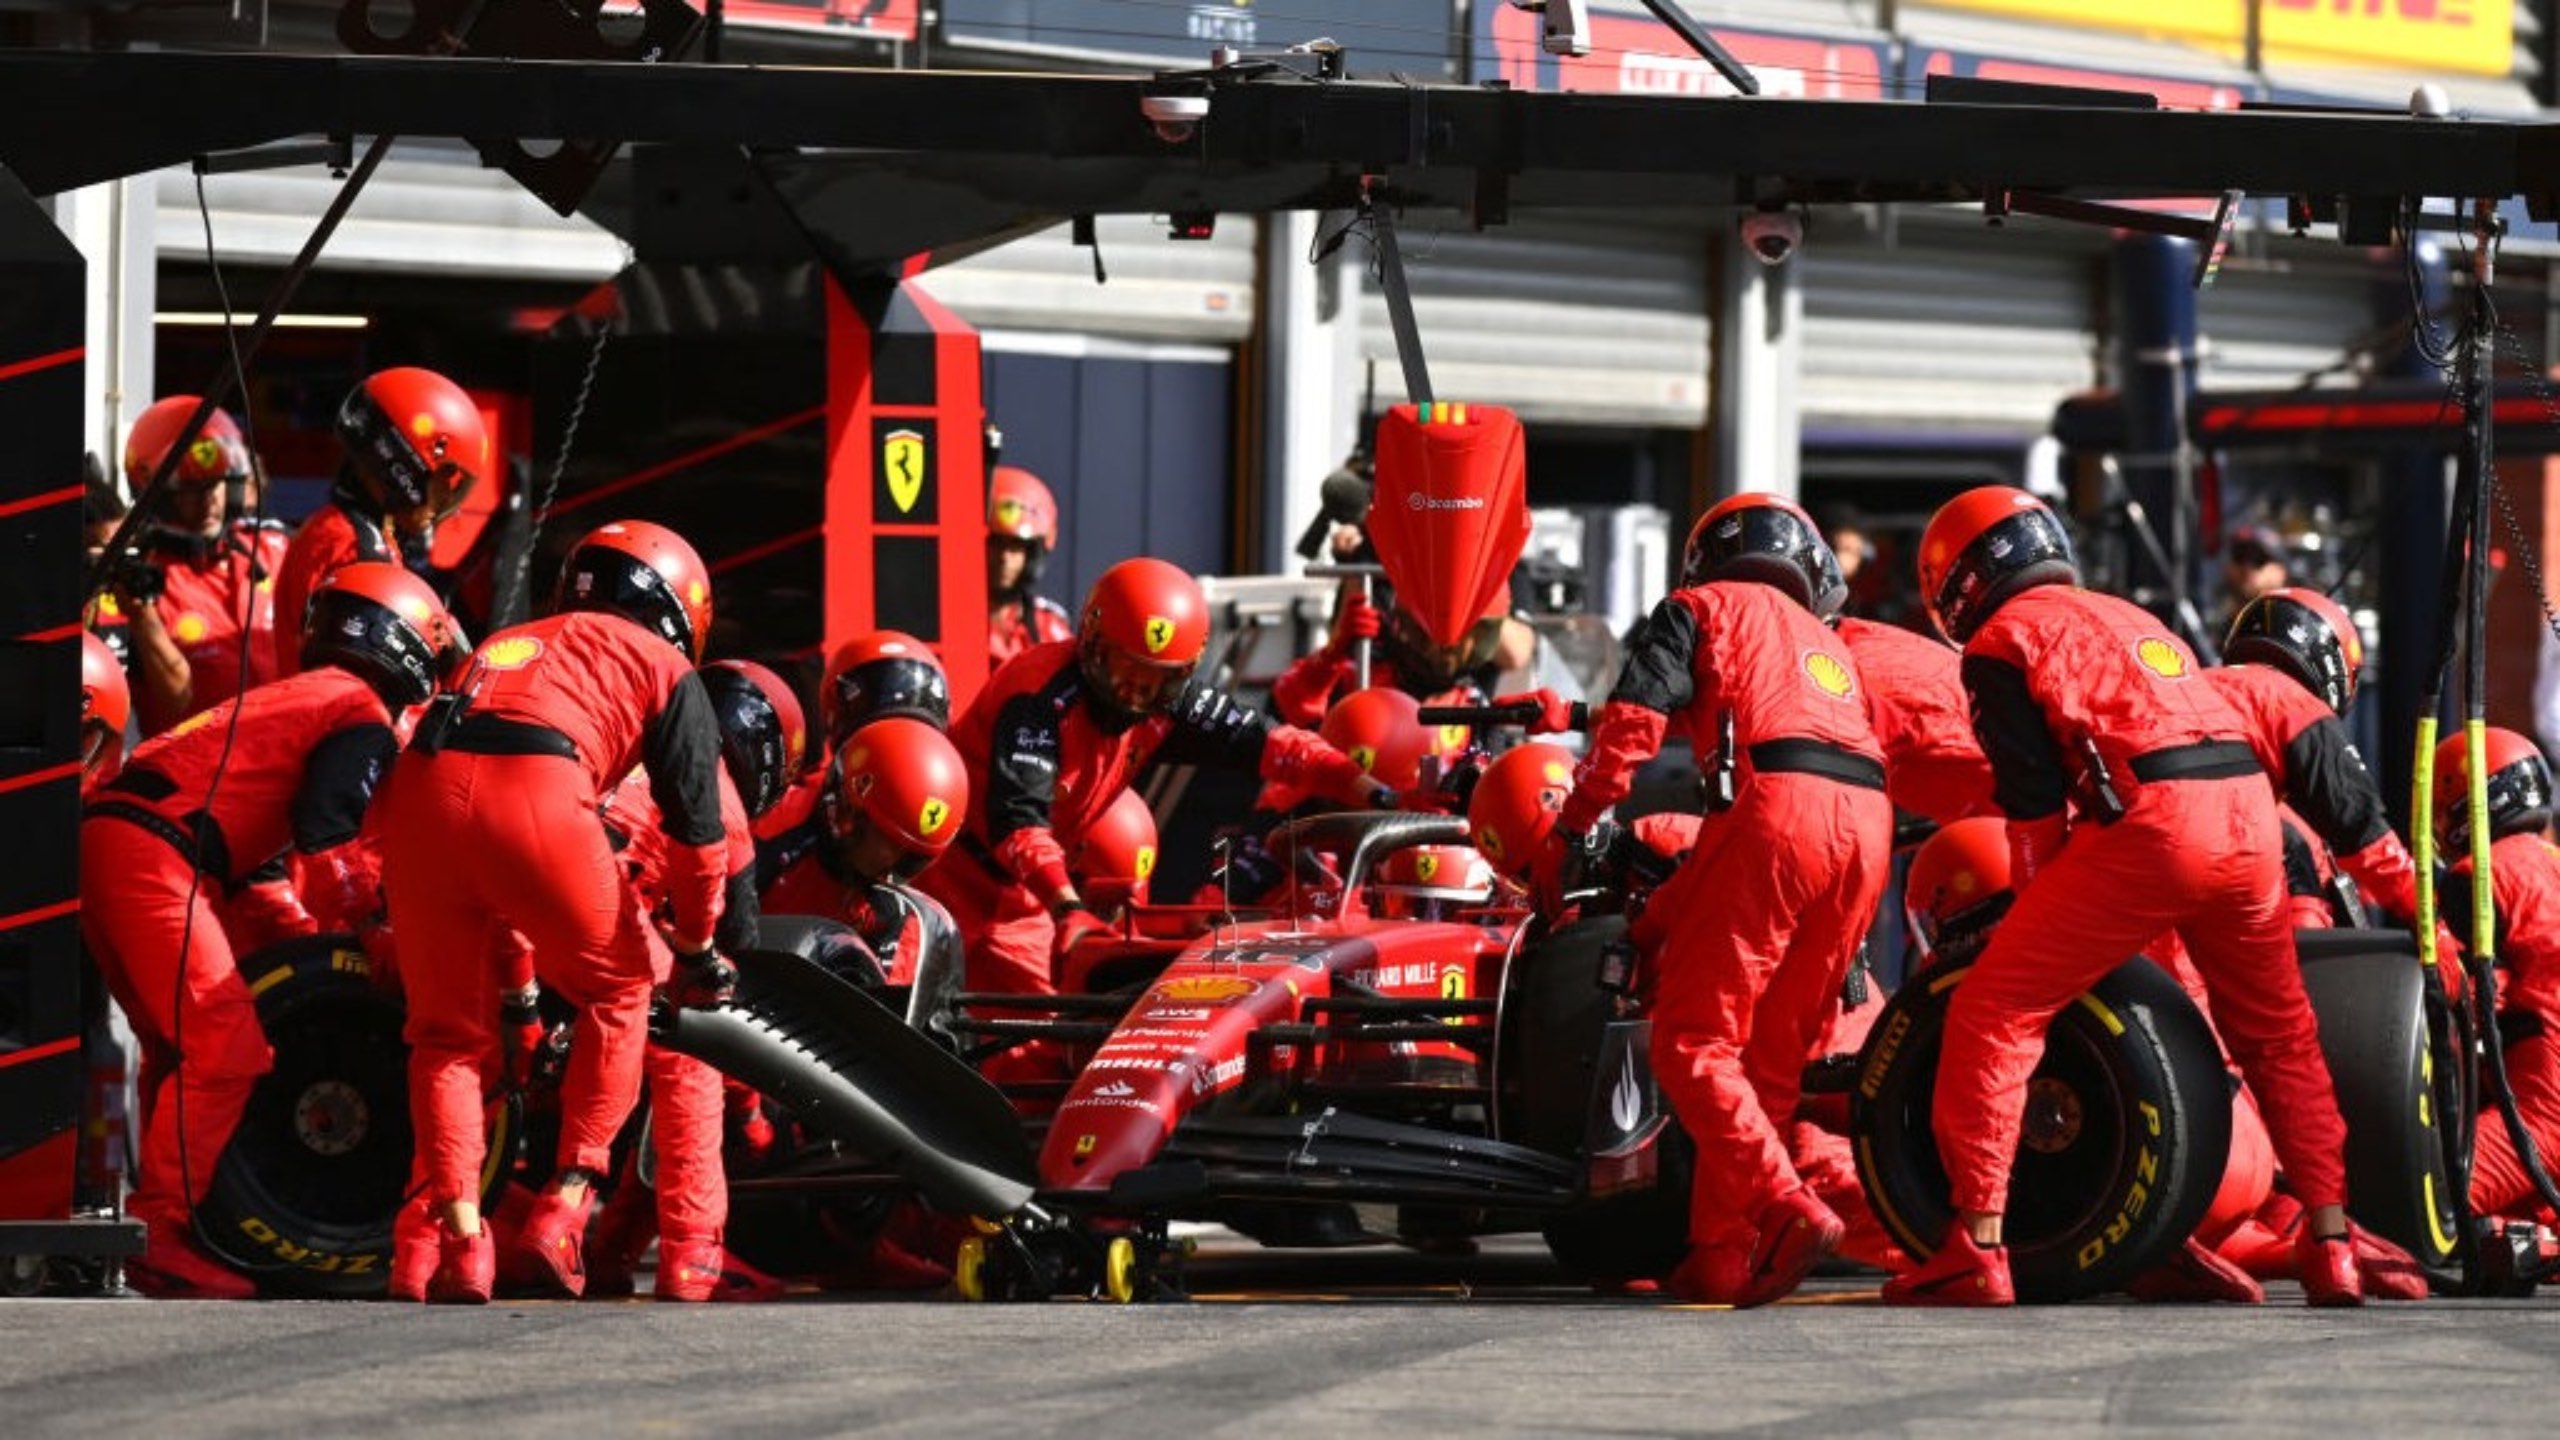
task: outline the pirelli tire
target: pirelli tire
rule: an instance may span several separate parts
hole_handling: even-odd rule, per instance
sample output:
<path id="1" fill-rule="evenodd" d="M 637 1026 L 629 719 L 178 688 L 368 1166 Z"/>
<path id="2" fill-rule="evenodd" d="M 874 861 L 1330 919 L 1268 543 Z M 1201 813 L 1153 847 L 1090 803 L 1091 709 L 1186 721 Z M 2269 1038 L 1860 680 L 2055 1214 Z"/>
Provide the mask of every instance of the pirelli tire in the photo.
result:
<path id="1" fill-rule="evenodd" d="M 324 935 L 285 942 L 245 956 L 240 965 L 274 1056 L 273 1069 L 259 1080 L 198 1208 L 199 1229 L 209 1244 L 272 1294 L 320 1297 L 375 1297 L 386 1290 L 394 1217 L 407 1192 L 413 1149 L 401 1000 L 375 981 L 372 962 L 352 936 Z M 494 1191 L 514 1152 L 521 1124 L 521 1105 L 511 1096 L 492 1103 L 483 1197 Z"/>
<path id="2" fill-rule="evenodd" d="M 2340 930 L 2300 931 L 2296 938 L 2306 992 L 2319 1023 L 2320 1039 L 2346 1128 L 2349 1208 L 2356 1221 L 2409 1250 L 2437 1287 L 2451 1289 L 2459 1282 L 2463 1198 L 2450 1176 L 2455 1139 L 2446 1118 L 2461 1115 L 2460 1081 L 2450 1055 L 2440 1064 L 2431 1026 L 2449 1025 L 2441 999 L 2432 996 L 2410 935 L 2399 930 Z M 2480 1123 L 2503 1123 L 2493 1110 Z"/>
<path id="3" fill-rule="evenodd" d="M 2022 1302 L 2060 1302 L 2113 1291 L 2171 1254 L 2203 1217 L 2219 1184 L 2231 1144 L 2231 1083 L 2205 1021 L 2176 982 L 2147 960 L 2133 959 L 2057 1013 L 2032 1078 L 2004 1227 L 2014 1282 Z M 1932 1127 L 1933 1098 L 1950 999 L 1969 967 L 1960 965 L 1918 976 L 1893 996 L 1868 1038 L 1851 1098 L 1851 1133 L 1861 1181 L 1874 1212 L 1898 1242 L 1916 1257 L 1934 1252 L 1954 1214 Z"/>
<path id="4" fill-rule="evenodd" d="M 1644 1067 L 1635 1080 L 1651 1096 L 1650 1060 L 1638 1049 L 1611 1057 L 1609 1037 L 1618 1007 L 1602 981 L 1609 948 L 1624 941 L 1625 919 L 1613 914 L 1576 920 L 1555 931 L 1532 934 L 1507 968 L 1496 1084 L 1503 1108 L 1500 1138 L 1568 1158 L 1588 1159 L 1595 1106 L 1605 1107 L 1625 1065 Z M 1542 1233 L 1558 1263 L 1575 1277 L 1600 1281 L 1653 1277 L 1670 1271 L 1686 1250 L 1692 1150 L 1681 1127 L 1665 1113 L 1651 1149 L 1653 1183 L 1584 1199 L 1543 1222 Z"/>

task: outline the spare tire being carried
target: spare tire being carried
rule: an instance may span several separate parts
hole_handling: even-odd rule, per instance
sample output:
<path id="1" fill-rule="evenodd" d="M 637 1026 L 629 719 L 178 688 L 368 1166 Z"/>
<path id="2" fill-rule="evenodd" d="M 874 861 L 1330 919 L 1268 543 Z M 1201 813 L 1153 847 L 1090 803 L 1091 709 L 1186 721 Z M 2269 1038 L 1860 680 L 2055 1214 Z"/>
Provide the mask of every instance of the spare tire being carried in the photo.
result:
<path id="1" fill-rule="evenodd" d="M 2175 1250 L 2203 1216 L 2221 1179 L 2231 1140 L 2231 1089 L 2214 1038 L 2184 991 L 2153 963 L 2138 958 L 2119 967 L 2055 1016 L 2029 1086 L 2004 1227 L 2013 1279 L 2021 1301 L 2054 1302 L 2113 1291 Z M 1917 976 L 1893 996 L 1868 1037 L 1851 1102 L 1851 1134 L 1862 1184 L 1877 1215 L 1901 1246 L 1921 1258 L 1935 1251 L 1954 1215 L 1932 1125 L 1933 1098 L 1949 1000 L 1970 965 L 1954 965 Z"/>
<path id="2" fill-rule="evenodd" d="M 402 1001 L 373 980 L 373 963 L 350 935 L 324 935 L 283 942 L 246 956 L 240 966 L 276 1061 L 259 1082 L 198 1206 L 199 1229 L 212 1247 L 271 1294 L 331 1297 L 372 1297 L 386 1291 L 395 1214 L 405 1197 L 413 1153 Z M 493 1190 L 512 1154 L 520 1115 L 512 1098 L 493 1105 L 482 1196 Z"/>

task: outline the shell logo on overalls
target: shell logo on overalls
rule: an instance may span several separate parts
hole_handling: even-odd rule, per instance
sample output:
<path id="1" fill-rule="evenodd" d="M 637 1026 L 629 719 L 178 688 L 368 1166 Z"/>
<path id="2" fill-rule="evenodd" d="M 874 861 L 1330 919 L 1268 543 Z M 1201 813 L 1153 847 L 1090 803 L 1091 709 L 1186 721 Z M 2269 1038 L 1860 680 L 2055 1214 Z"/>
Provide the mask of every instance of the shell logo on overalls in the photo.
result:
<path id="1" fill-rule="evenodd" d="M 1834 657 L 1819 651 L 1811 651 L 1805 655 L 1804 668 L 1816 687 L 1834 698 L 1848 698 L 1854 687 L 1854 678 L 1847 666 Z"/>
<path id="2" fill-rule="evenodd" d="M 540 656 L 544 647 L 538 638 L 530 636 L 515 636 L 494 641 L 481 650 L 480 661 L 489 669 L 503 671 L 520 669 Z"/>
<path id="3" fill-rule="evenodd" d="M 2164 639 L 2152 637 L 2141 640 L 2135 647 L 2136 658 L 2145 668 L 2166 679 L 2183 679 L 2189 673 L 2186 659 L 2172 643 Z"/>

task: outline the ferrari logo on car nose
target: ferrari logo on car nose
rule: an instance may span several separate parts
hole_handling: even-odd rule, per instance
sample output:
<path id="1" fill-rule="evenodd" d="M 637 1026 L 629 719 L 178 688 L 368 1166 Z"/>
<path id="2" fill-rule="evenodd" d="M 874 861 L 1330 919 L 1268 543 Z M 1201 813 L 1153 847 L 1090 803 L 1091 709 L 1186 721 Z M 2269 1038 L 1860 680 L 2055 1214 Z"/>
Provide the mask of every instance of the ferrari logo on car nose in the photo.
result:
<path id="1" fill-rule="evenodd" d="M 1441 974 L 1439 982 L 1440 998 L 1452 1000 L 1461 1000 L 1467 997 L 1467 974 L 1463 969 L 1449 968 Z"/>
<path id="2" fill-rule="evenodd" d="M 2176 646 L 2164 639 L 2155 637 L 2141 640 L 2136 647 L 2137 660 L 2147 669 L 2165 678 L 2172 679 L 2184 678 L 2188 670 L 2187 662 Z"/>
<path id="3" fill-rule="evenodd" d="M 1175 626 L 1170 619 L 1159 616 L 1151 616 L 1146 621 L 1143 633 L 1144 642 L 1149 654 L 1161 654 L 1170 644 L 1174 635 Z"/>
<path id="4" fill-rule="evenodd" d="M 888 433 L 883 440 L 881 467 L 892 500 L 901 513 L 912 510 L 922 491 L 924 480 L 925 445 L 923 435 L 916 430 L 900 429 Z"/>
<path id="5" fill-rule="evenodd" d="M 938 833 L 948 818 L 949 808 L 945 801 L 938 798 L 929 798 L 924 802 L 919 817 L 919 833 L 928 839 Z"/>

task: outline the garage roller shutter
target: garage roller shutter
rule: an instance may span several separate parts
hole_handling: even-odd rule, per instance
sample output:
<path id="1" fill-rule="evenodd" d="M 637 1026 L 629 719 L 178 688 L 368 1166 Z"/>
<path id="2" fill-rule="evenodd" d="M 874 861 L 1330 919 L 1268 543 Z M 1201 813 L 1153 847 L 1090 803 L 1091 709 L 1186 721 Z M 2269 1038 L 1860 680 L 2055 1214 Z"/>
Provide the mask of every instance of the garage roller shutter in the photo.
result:
<path id="1" fill-rule="evenodd" d="M 583 218 L 561 218 L 502 171 L 482 168 L 472 152 L 404 141 L 369 182 L 317 262 L 317 268 L 439 274 L 483 278 L 604 280 L 623 265 L 623 247 L 611 234 Z M 284 265 L 297 253 L 342 183 L 317 166 L 213 175 L 204 182 L 217 247 L 225 263 Z M 158 253 L 173 260 L 202 260 L 204 243 L 192 175 L 183 169 L 157 175 Z"/>
<path id="2" fill-rule="evenodd" d="M 1453 220 L 1441 228 L 1410 220 L 1399 233 L 1422 344 L 1436 398 L 1512 406 L 1525 422 L 1694 429 L 1705 424 L 1710 374 L 1705 222 L 1681 223 L 1614 213 L 1583 222 L 1538 215 L 1478 233 Z M 1380 405 L 1406 399 L 1383 294 L 1372 276 L 1362 285 L 1362 354 L 1373 363 Z"/>
<path id="3" fill-rule="evenodd" d="M 1210 240 L 1168 240 L 1164 220 L 1142 216 L 1099 216 L 1096 235 L 1109 281 L 1095 284 L 1093 251 L 1072 244 L 1070 226 L 1059 225 L 932 271 L 931 291 L 965 319 L 983 328 L 1062 331 L 1106 337 L 1234 344 L 1248 338 L 1253 326 L 1257 223 L 1252 216 L 1222 215 Z"/>
<path id="4" fill-rule="evenodd" d="M 1905 210 L 1894 227 L 1859 232 L 1846 214 L 1820 216 L 1793 264 L 1804 295 L 1802 406 L 1806 428 L 2042 434 L 2059 400 L 2097 380 L 2094 298 L 2103 276 L 2099 244 L 2078 233 L 2019 220 L 1989 235 L 1978 217 Z"/>
<path id="5" fill-rule="evenodd" d="M 2198 323 L 2202 339 L 2201 386 L 2211 389 L 2284 389 L 2313 373 L 2338 367 L 2350 346 L 2376 341 L 2376 274 L 2353 262 L 2341 264 L 2339 246 L 2305 243 L 2282 246 L 2275 254 L 2288 263 L 2277 269 L 2257 264 L 2226 265 L 2217 282 L 2198 299 Z M 2346 383 L 2354 377 L 2334 372 L 2323 377 L 2324 384 Z"/>

